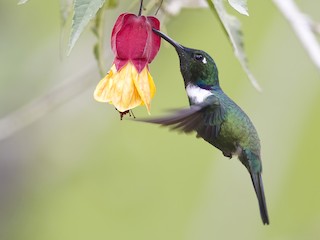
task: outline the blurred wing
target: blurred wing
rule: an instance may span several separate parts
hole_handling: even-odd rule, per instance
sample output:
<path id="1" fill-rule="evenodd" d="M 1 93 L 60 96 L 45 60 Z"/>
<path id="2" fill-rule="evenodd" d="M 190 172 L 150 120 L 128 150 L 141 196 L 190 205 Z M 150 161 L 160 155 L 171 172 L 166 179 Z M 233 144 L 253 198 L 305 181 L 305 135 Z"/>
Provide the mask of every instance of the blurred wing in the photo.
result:
<path id="1" fill-rule="evenodd" d="M 137 119 L 140 121 L 152 123 L 159 124 L 163 126 L 169 126 L 173 130 L 177 130 L 182 132 L 189 133 L 193 131 L 197 131 L 199 136 L 205 139 L 215 136 L 219 133 L 220 126 L 224 118 L 224 110 L 220 104 L 219 99 L 212 95 L 207 98 L 203 103 L 192 105 L 188 109 L 184 109 L 178 110 L 171 115 L 163 117 L 150 119 Z"/>

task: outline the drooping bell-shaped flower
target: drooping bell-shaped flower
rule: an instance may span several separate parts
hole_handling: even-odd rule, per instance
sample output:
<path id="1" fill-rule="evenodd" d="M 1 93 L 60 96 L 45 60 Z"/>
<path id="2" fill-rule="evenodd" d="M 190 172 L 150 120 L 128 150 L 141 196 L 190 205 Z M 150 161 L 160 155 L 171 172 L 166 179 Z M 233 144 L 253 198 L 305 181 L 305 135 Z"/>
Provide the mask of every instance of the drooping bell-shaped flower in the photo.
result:
<path id="1" fill-rule="evenodd" d="M 107 75 L 100 81 L 95 90 L 94 95 L 95 100 L 102 102 L 108 102 L 114 105 L 119 112 L 125 112 L 140 105 L 145 105 L 149 113 L 151 100 L 155 93 L 155 85 L 149 72 L 148 65 L 155 57 L 159 50 L 161 41 L 159 36 L 152 32 L 152 28 L 159 30 L 160 24 L 157 18 L 149 16 L 139 16 L 129 13 L 123 13 L 118 18 L 113 28 L 111 39 L 111 46 L 115 56 L 113 64 Z"/>

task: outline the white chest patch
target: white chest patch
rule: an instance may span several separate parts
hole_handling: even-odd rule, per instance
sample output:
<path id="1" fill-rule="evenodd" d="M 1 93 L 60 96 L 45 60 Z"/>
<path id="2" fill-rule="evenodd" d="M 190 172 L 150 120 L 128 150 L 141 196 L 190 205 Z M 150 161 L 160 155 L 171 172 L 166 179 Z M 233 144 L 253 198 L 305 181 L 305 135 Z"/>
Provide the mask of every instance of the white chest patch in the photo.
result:
<path id="1" fill-rule="evenodd" d="M 188 96 L 191 101 L 192 102 L 196 104 L 203 102 L 208 96 L 212 95 L 212 94 L 209 90 L 203 89 L 199 87 L 192 84 L 188 84 L 186 88 L 186 91 Z"/>

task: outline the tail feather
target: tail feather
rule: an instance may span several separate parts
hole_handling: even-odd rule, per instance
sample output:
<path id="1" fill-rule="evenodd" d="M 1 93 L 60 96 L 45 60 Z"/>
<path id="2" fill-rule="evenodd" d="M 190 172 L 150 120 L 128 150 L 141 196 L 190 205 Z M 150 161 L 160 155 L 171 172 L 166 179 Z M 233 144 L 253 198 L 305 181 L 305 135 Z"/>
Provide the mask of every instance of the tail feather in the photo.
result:
<path id="1" fill-rule="evenodd" d="M 261 173 L 250 173 L 253 185 L 258 199 L 260 211 L 260 213 L 263 223 L 269 225 L 269 219 L 268 214 L 265 197 L 264 192 L 263 181 L 262 183 Z"/>

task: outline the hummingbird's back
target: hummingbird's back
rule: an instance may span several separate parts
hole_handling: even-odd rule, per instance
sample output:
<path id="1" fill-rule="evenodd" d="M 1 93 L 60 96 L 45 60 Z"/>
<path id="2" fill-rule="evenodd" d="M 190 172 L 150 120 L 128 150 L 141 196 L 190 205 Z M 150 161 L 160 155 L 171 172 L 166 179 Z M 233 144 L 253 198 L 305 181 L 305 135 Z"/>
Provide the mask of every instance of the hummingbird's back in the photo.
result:
<path id="1" fill-rule="evenodd" d="M 254 126 L 249 118 L 243 110 L 233 101 L 220 89 L 214 91 L 213 94 L 219 99 L 221 107 L 223 110 L 223 119 L 220 125 L 219 131 L 215 136 L 211 136 L 204 133 L 205 129 L 200 129 L 197 131 L 199 136 L 222 151 L 224 155 L 231 158 L 233 154 L 234 155 L 239 155 L 242 149 L 248 149 L 255 154 L 260 157 L 260 141 L 256 130 Z"/>

